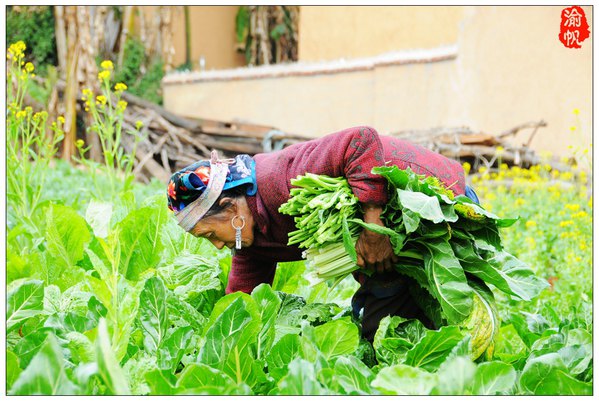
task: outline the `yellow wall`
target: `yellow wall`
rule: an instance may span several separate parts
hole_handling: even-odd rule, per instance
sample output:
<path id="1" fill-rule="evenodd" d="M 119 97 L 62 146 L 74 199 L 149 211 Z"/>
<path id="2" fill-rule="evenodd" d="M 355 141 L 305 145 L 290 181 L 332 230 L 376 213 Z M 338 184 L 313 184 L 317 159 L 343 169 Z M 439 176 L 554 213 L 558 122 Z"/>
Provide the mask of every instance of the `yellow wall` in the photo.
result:
<path id="1" fill-rule="evenodd" d="M 302 6 L 300 10 L 299 31 L 299 47 L 298 52 L 300 61 L 314 61 L 373 56 L 392 51 L 419 48 L 430 48 L 453 43 L 457 40 L 459 25 L 463 12 L 463 7 L 459 6 L 438 7 L 430 6 Z"/>
<path id="2" fill-rule="evenodd" d="M 244 55 L 235 51 L 236 38 L 235 29 L 235 17 L 239 6 L 189 6 L 191 33 L 191 59 L 194 69 L 199 69 L 199 57 L 204 57 L 206 70 L 232 68 L 246 65 Z M 184 63 L 186 54 L 185 41 L 185 19 L 183 6 L 175 6 L 172 13 L 174 31 L 173 38 L 175 54 L 173 63 L 175 67 Z M 147 18 L 152 18 L 158 7 L 154 6 L 141 6 Z"/>
<path id="3" fill-rule="evenodd" d="M 458 55 L 455 59 L 436 63 L 381 66 L 367 71 L 307 76 L 292 75 L 276 78 L 170 83 L 167 77 L 163 83 L 165 107 L 183 115 L 228 120 L 238 119 L 274 126 L 289 132 L 317 136 L 357 124 L 370 124 L 383 133 L 412 129 L 423 129 L 441 126 L 468 126 L 475 130 L 497 134 L 522 123 L 544 119 L 549 126 L 540 129 L 531 144 L 534 150 L 548 150 L 561 155 L 571 154 L 567 146 L 589 146 L 592 133 L 592 44 L 591 37 L 582 43 L 582 49 L 566 49 L 558 39 L 561 7 L 485 7 L 465 6 L 460 8 L 450 7 L 397 7 L 394 13 L 405 13 L 404 18 L 419 26 L 418 19 L 427 20 L 426 11 L 440 16 L 447 11 L 456 17 L 443 19 L 448 38 L 453 38 L 458 47 Z M 328 26 L 304 21 L 299 43 L 313 36 L 312 44 L 304 43 L 304 49 L 315 49 L 310 57 L 320 60 L 314 40 L 331 49 L 344 49 L 346 54 L 365 55 L 362 45 L 350 41 L 334 45 L 330 43 L 335 35 L 325 35 Z M 320 21 L 333 21 L 338 8 L 319 7 L 311 14 L 311 8 L 301 7 L 302 19 L 314 18 Z M 425 42 L 437 46 L 444 43 L 441 33 L 424 40 L 424 35 L 413 35 L 413 45 L 401 43 L 392 47 L 391 39 L 385 43 L 388 48 L 423 47 Z M 350 32 L 360 31 L 364 14 L 354 16 L 355 24 L 344 27 Z M 517 144 L 526 143 L 530 130 L 511 140 Z M 369 17 L 373 36 L 382 35 L 376 28 L 375 17 Z M 344 8 L 338 20 L 349 21 L 350 17 L 341 15 L 359 8 Z M 590 27 L 592 27 L 592 8 L 584 7 Z M 308 26 L 320 27 L 319 34 L 306 32 Z M 385 9 L 379 20 L 385 21 L 391 12 Z"/>

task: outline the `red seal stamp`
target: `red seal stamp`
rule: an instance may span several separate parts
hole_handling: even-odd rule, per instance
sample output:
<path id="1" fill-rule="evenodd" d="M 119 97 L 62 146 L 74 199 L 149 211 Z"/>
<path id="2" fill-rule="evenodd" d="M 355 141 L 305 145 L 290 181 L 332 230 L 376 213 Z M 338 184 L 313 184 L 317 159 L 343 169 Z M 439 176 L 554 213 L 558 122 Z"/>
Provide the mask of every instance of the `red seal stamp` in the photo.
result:
<path id="1" fill-rule="evenodd" d="M 561 19 L 559 39 L 565 47 L 572 48 L 581 48 L 580 43 L 589 37 L 590 34 L 589 27 L 584 10 L 578 6 L 572 6 L 562 10 L 561 15 Z"/>

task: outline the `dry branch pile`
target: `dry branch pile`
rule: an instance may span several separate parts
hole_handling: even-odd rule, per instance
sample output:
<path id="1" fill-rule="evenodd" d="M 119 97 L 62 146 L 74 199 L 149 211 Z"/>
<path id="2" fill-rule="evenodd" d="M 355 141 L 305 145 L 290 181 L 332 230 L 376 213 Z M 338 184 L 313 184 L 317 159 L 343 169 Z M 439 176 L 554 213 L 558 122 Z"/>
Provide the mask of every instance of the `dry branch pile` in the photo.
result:
<path id="1" fill-rule="evenodd" d="M 145 138 L 137 147 L 136 157 L 138 161 L 135 170 L 138 177 L 147 182 L 151 177 L 155 177 L 161 181 L 166 182 L 172 173 L 196 161 L 209 158 L 210 151 L 214 149 L 226 157 L 242 153 L 253 155 L 259 153 L 280 149 L 291 144 L 312 139 L 304 136 L 288 134 L 268 126 L 244 123 L 227 122 L 204 119 L 194 119 L 178 116 L 161 107 L 124 92 L 123 97 L 129 104 L 125 114 L 124 129 L 133 129 L 138 120 L 143 122 Z M 127 151 L 131 151 L 133 144 L 131 139 L 123 144 Z"/>
<path id="2" fill-rule="evenodd" d="M 538 129 L 548 125 L 544 120 L 519 125 L 498 135 L 493 135 L 481 132 L 475 132 L 467 127 L 443 127 L 426 130 L 418 130 L 400 131 L 392 134 L 393 136 L 413 142 L 451 158 L 464 162 L 469 162 L 475 171 L 481 166 L 490 168 L 500 160 L 510 166 L 514 165 L 526 168 L 541 163 L 541 159 L 529 146 Z M 525 129 L 532 129 L 527 142 L 519 146 L 507 141 L 507 137 L 515 135 L 520 131 Z M 564 167 L 554 163 L 550 163 L 556 170 Z"/>

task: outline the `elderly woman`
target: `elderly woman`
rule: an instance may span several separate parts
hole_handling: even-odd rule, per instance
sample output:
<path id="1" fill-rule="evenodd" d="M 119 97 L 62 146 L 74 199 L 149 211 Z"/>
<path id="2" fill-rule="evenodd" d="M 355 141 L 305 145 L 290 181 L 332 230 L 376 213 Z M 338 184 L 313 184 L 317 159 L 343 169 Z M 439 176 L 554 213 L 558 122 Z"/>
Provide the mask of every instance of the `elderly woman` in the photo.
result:
<path id="1" fill-rule="evenodd" d="M 402 169 L 410 168 L 419 174 L 432 175 L 439 179 L 456 194 L 465 194 L 477 201 L 476 196 L 465 184 L 464 171 L 459 163 L 419 146 L 392 137 L 380 136 L 373 128 L 362 126 L 343 130 L 317 139 L 293 145 L 279 151 L 251 156 L 241 155 L 229 160 L 218 160 L 214 151 L 210 161 L 199 161 L 173 175 L 168 185 L 168 207 L 174 211 L 181 227 L 195 236 L 205 238 L 218 248 L 235 248 L 226 293 L 241 291 L 249 293 L 260 283 L 273 283 L 277 262 L 300 261 L 302 252 L 297 246 L 287 246 L 288 234 L 295 229 L 293 217 L 278 212 L 279 207 L 288 200 L 291 186 L 290 180 L 307 172 L 335 177 L 345 177 L 361 204 L 366 222 L 383 225 L 380 216 L 387 199 L 385 178 L 370 173 L 373 167 L 392 163 Z M 417 318 L 430 328 L 432 324 L 412 300 L 408 290 L 411 285 L 416 285 L 410 278 L 396 273 L 392 267 L 397 258 L 394 254 L 388 237 L 364 229 L 356 244 L 358 266 L 377 272 L 369 277 L 363 274 L 354 275 L 361 285 L 351 301 L 356 317 L 363 308 L 362 335 L 372 341 L 380 320 L 387 315 L 398 315 L 408 318 Z"/>

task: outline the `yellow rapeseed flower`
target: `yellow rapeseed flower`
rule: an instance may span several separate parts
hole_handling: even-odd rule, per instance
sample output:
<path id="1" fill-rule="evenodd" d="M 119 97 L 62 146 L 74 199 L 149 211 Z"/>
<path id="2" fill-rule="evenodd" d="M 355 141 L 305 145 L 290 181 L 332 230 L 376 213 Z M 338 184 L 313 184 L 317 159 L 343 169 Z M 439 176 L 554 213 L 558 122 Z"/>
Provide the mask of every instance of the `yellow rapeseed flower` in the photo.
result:
<path id="1" fill-rule="evenodd" d="M 587 246 L 585 242 L 581 242 L 579 245 L 580 250 L 585 251 L 587 248 Z"/>
<path id="2" fill-rule="evenodd" d="M 495 153 L 500 156 L 504 153 L 505 150 L 504 147 L 500 146 L 497 146 L 495 150 Z"/>
<path id="3" fill-rule="evenodd" d="M 30 73 L 34 71 L 34 66 L 31 62 L 27 62 L 25 65 L 25 72 L 26 70 L 29 74 Z"/>
<path id="4" fill-rule="evenodd" d="M 136 128 L 136 129 L 140 130 L 139 129 L 143 127 L 143 125 L 144 125 L 142 121 L 138 120 L 137 120 L 135 124 Z"/>
<path id="5" fill-rule="evenodd" d="M 26 45 L 23 41 L 19 41 L 9 46 L 8 52 L 11 53 L 14 58 L 17 58 L 23 55 L 23 53 L 26 49 Z"/>
<path id="6" fill-rule="evenodd" d="M 64 117 L 62 116 L 60 116 L 57 118 L 58 120 L 61 124 L 65 124 L 65 120 L 66 121 Z"/>
<path id="7" fill-rule="evenodd" d="M 573 221 L 571 220 L 565 220 L 567 221 L 562 221 L 559 223 L 559 227 L 565 227 L 569 226 L 573 224 Z"/>
<path id="8" fill-rule="evenodd" d="M 572 179 L 573 178 L 573 174 L 570 172 L 563 172 L 561 173 L 560 174 L 560 179 L 566 181 L 568 181 Z"/>
<path id="9" fill-rule="evenodd" d="M 16 113 L 16 118 L 19 119 L 25 118 L 27 114 L 26 111 L 22 110 L 21 110 Z"/>
<path id="10" fill-rule="evenodd" d="M 471 167 L 470 163 L 466 162 L 465 161 L 462 165 L 465 173 L 467 175 L 469 174 Z"/>
<path id="11" fill-rule="evenodd" d="M 576 130 L 576 126 L 571 126 L 570 128 L 570 132 L 571 130 L 572 132 Z"/>
<path id="12" fill-rule="evenodd" d="M 127 89 L 127 85 L 123 83 L 117 83 L 114 87 L 115 91 L 119 92 L 121 91 L 125 91 Z"/>
<path id="13" fill-rule="evenodd" d="M 76 142 L 76 147 L 78 148 L 82 148 L 84 145 L 84 141 L 82 139 L 78 139 Z"/>
<path id="14" fill-rule="evenodd" d="M 519 207 L 520 206 L 524 205 L 526 202 L 525 200 L 521 198 L 517 198 L 515 201 L 515 205 Z"/>
<path id="15" fill-rule="evenodd" d="M 536 246 L 536 242 L 534 238 L 532 237 L 526 237 L 525 241 L 529 248 L 534 249 Z"/>
<path id="16" fill-rule="evenodd" d="M 100 63 L 101 68 L 102 68 L 106 70 L 113 70 L 114 68 L 112 61 L 108 60 L 105 60 Z"/>
<path id="17" fill-rule="evenodd" d="M 97 103 L 104 105 L 107 103 L 107 98 L 103 95 L 99 95 L 95 97 L 97 98 L 96 99 Z"/>
<path id="18" fill-rule="evenodd" d="M 528 220 L 525 225 L 527 229 L 529 229 L 537 226 L 536 222 L 532 220 Z"/>
<path id="19" fill-rule="evenodd" d="M 580 111 L 578 108 L 575 108 L 573 111 L 573 112 L 575 115 L 579 115 Z"/>
<path id="20" fill-rule="evenodd" d="M 124 111 L 126 108 L 128 103 L 126 101 L 120 100 L 117 105 L 117 109 L 120 111 Z"/>
<path id="21" fill-rule="evenodd" d="M 104 70 L 98 73 L 98 77 L 100 81 L 105 81 L 110 79 L 110 71 L 106 70 Z"/>
<path id="22" fill-rule="evenodd" d="M 576 213 L 570 216 L 573 218 L 584 218 L 588 216 L 588 213 L 585 211 L 581 211 Z"/>

